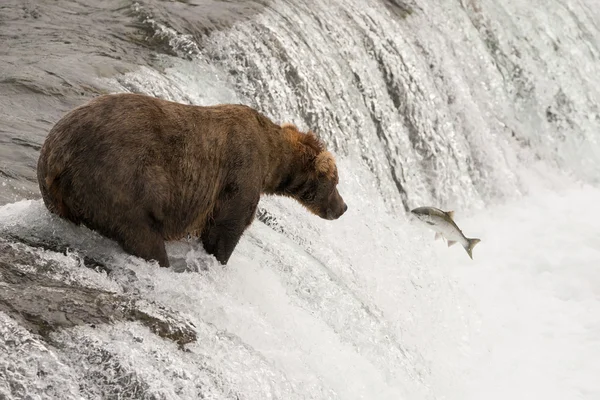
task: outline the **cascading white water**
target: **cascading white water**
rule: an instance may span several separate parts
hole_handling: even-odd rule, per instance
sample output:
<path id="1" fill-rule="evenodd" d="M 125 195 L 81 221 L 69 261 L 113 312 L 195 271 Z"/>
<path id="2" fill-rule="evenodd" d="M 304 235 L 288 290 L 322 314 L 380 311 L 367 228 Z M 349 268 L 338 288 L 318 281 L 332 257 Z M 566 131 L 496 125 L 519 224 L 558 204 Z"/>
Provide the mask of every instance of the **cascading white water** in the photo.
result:
<path id="1" fill-rule="evenodd" d="M 133 7 L 154 29 L 171 38 L 175 50 L 195 49 L 190 60 L 161 56 L 162 69 L 143 68 L 107 81 L 116 91 L 135 90 L 175 100 L 197 103 L 247 102 L 278 121 L 294 121 L 302 128 L 315 129 L 336 152 L 340 173 L 340 192 L 350 207 L 346 215 L 334 222 L 319 220 L 290 199 L 264 198 L 260 206 L 270 219 L 252 224 L 226 268 L 217 267 L 198 247 L 183 243 L 170 245 L 170 254 L 211 265 L 208 272 L 176 273 L 127 257 L 85 229 L 76 229 L 49 216 L 39 201 L 14 203 L 0 208 L 0 221 L 19 230 L 34 226 L 76 241 L 80 247 L 115 253 L 120 266 L 134 271 L 137 278 L 105 276 L 77 266 L 73 257 L 44 252 L 39 257 L 58 260 L 62 278 L 119 292 L 130 290 L 177 311 L 194 324 L 199 338 L 185 352 L 136 323 L 74 328 L 55 334 L 52 346 L 24 333 L 24 329 L 0 314 L 0 325 L 11 382 L 19 381 L 28 393 L 52 392 L 55 398 L 90 398 L 105 390 L 130 398 L 301 399 L 415 399 L 596 398 L 600 393 L 596 377 L 600 371 L 599 313 L 600 309 L 600 238 L 593 206 L 600 201 L 599 88 L 593 80 L 600 75 L 600 18 L 591 1 L 541 2 L 444 1 L 398 7 L 398 2 L 363 1 L 311 2 L 279 0 L 251 19 L 210 35 L 192 47 L 192 38 L 166 28 L 168 22 L 152 18 L 141 1 Z M 417 205 L 433 205 L 456 211 L 456 220 L 467 236 L 482 238 L 471 261 L 462 248 L 433 241 L 433 233 L 413 223 L 403 211 Z M 14 350 L 16 339 L 27 342 L 27 355 Z"/>
<path id="2" fill-rule="evenodd" d="M 249 101 L 277 118 L 298 120 L 301 116 L 305 126 L 315 129 L 342 154 L 352 154 L 363 159 L 374 171 L 384 198 L 393 204 L 399 196 L 410 206 L 430 202 L 457 207 L 470 207 L 497 197 L 508 196 L 526 187 L 518 173 L 527 163 L 523 158 L 537 156 L 597 181 L 597 131 L 600 120 L 597 102 L 600 94 L 594 79 L 600 72 L 597 28 L 584 7 L 558 2 L 553 5 L 511 3 L 502 7 L 482 1 L 429 3 L 412 6 L 414 13 L 399 19 L 380 2 L 349 1 L 308 3 L 293 1 L 278 1 L 251 22 L 212 36 L 203 43 L 205 53 L 237 78 L 238 88 Z M 538 12 L 543 6 L 552 9 L 548 14 Z M 564 60 L 576 55 L 578 64 Z M 552 26 L 565 28 L 551 32 Z"/>

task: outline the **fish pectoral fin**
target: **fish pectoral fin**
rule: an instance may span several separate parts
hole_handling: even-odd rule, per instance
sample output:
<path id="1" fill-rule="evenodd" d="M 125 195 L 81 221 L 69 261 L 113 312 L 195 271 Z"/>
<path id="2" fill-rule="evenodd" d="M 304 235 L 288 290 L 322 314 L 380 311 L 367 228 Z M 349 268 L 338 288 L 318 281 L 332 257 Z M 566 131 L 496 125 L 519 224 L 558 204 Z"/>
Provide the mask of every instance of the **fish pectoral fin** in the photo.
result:
<path id="1" fill-rule="evenodd" d="M 438 240 L 439 239 L 444 237 L 440 234 L 441 233 L 436 232 L 434 238 L 434 240 Z"/>
<path id="2" fill-rule="evenodd" d="M 446 213 L 451 220 L 454 220 L 454 211 L 447 211 Z"/>
<path id="3" fill-rule="evenodd" d="M 450 247 L 456 243 L 456 241 L 454 241 L 448 240 L 448 247 Z"/>

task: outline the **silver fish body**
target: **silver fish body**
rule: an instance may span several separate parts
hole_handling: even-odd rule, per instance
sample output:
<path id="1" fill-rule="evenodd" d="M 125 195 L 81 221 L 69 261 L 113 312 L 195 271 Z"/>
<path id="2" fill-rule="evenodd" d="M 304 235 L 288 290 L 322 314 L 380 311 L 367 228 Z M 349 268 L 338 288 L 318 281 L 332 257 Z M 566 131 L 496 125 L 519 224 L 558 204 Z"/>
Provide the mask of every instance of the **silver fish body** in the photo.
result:
<path id="1" fill-rule="evenodd" d="M 411 210 L 411 213 L 419 220 L 425 223 L 428 227 L 436 232 L 435 239 L 442 237 L 446 239 L 449 247 L 458 242 L 462 245 L 471 259 L 473 247 L 480 242 L 480 239 L 474 238 L 467 238 L 453 220 L 453 211 L 444 211 L 434 207 L 419 207 Z"/>

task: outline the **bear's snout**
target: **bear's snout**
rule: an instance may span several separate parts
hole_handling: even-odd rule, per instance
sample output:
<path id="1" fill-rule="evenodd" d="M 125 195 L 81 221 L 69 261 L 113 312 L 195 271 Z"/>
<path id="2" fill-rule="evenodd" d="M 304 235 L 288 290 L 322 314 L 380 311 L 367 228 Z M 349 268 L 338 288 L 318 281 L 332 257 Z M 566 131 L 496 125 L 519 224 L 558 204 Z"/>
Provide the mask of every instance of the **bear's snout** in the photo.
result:
<path id="1" fill-rule="evenodd" d="M 326 219 L 330 220 L 334 220 L 339 218 L 347 211 L 348 207 L 342 198 L 337 190 L 335 190 L 330 197 L 329 205 L 326 211 Z"/>

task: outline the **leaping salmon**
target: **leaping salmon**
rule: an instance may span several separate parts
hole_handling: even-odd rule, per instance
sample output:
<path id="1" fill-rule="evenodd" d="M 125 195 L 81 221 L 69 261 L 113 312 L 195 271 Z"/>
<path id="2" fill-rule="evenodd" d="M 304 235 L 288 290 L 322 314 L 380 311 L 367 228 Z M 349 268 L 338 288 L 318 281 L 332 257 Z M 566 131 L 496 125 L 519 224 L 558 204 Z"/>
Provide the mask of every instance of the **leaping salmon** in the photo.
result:
<path id="1" fill-rule="evenodd" d="M 411 213 L 417 217 L 421 221 L 427 224 L 429 228 L 435 231 L 435 239 L 442 237 L 448 241 L 448 248 L 458 242 L 462 245 L 471 259 L 473 259 L 472 255 L 472 251 L 475 245 L 481 241 L 477 238 L 466 238 L 453 219 L 453 211 L 448 211 L 446 212 L 434 207 L 419 207 L 411 210 Z"/>

